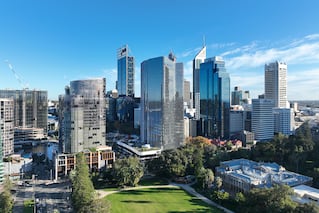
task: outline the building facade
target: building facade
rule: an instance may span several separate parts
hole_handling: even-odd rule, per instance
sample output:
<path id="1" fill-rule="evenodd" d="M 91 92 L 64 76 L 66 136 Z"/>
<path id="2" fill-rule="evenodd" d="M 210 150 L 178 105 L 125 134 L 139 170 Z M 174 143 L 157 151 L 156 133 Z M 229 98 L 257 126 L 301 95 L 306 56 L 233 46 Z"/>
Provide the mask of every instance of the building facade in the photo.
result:
<path id="1" fill-rule="evenodd" d="M 60 97 L 60 111 L 59 113 L 61 117 L 60 135 L 60 148 L 63 153 L 74 153 L 83 151 L 85 149 L 102 145 L 105 145 L 106 139 L 106 113 L 105 109 L 106 105 L 105 98 L 105 78 L 98 78 L 96 79 L 92 79 L 72 81 L 71 80 L 70 87 L 66 87 L 66 91 L 65 95 Z"/>
<path id="2" fill-rule="evenodd" d="M 200 66 L 200 107 L 201 131 L 201 135 L 210 138 L 229 138 L 230 120 L 230 79 L 229 75 L 226 71 L 225 64 L 224 60 L 220 57 L 215 57 L 207 59 Z"/>
<path id="3" fill-rule="evenodd" d="M 294 119 L 294 112 L 292 108 L 275 108 L 273 109 L 274 117 L 274 129 L 275 133 L 280 133 L 284 135 L 292 135 L 294 131 L 295 122 Z"/>
<path id="4" fill-rule="evenodd" d="M 117 88 L 119 96 L 127 96 L 134 97 L 134 82 L 135 70 L 134 66 L 135 66 L 134 58 L 133 56 L 129 56 L 129 50 L 128 45 L 125 45 L 117 50 L 117 66 L 118 64 L 117 71 Z"/>
<path id="5" fill-rule="evenodd" d="M 14 127 L 40 128 L 44 129 L 45 134 L 47 134 L 47 128 L 48 100 L 47 95 L 48 97 L 47 91 L 33 90 L 0 90 L 0 98 L 9 98 L 13 99 L 14 103 Z"/>
<path id="6" fill-rule="evenodd" d="M 0 124 L 0 128 L 2 132 L 1 136 L 2 146 L 2 156 L 5 157 L 10 155 L 14 153 L 14 107 L 14 103 L 13 99 L 8 99 L 0 98 L 0 120 L 1 120 Z"/>
<path id="7" fill-rule="evenodd" d="M 273 114 L 274 100 L 270 99 L 253 99 L 252 102 L 252 121 L 251 123 L 252 127 L 252 131 L 255 135 L 255 139 L 258 141 L 266 141 L 272 139 L 274 135 L 274 118 Z"/>
<path id="8" fill-rule="evenodd" d="M 164 149 L 172 149 L 184 144 L 183 93 L 183 63 L 176 63 L 176 60 L 172 53 L 167 57 L 159 57 L 150 59 L 142 62 L 141 67 L 141 141 L 148 143 L 153 147 L 158 147 Z"/>
<path id="9" fill-rule="evenodd" d="M 287 108 L 289 107 L 288 103 L 287 94 L 287 64 L 283 62 L 281 62 L 275 61 L 277 62 L 270 63 L 265 65 L 265 99 L 270 99 L 274 100 L 274 107 L 281 108 Z"/>
<path id="10" fill-rule="evenodd" d="M 195 57 L 193 60 L 193 100 L 194 106 L 192 106 L 196 109 L 195 118 L 197 120 L 201 119 L 200 118 L 200 91 L 199 93 L 200 87 L 200 64 L 204 62 L 206 58 L 206 46 L 203 46 L 203 47 Z"/>
<path id="11" fill-rule="evenodd" d="M 3 159 L 2 144 L 2 130 L 0 127 L 0 186 L 3 182 L 4 172 L 3 163 Z M 0 125 L 2 125 L 2 121 L 3 122 L 1 118 L 0 120 Z"/>
<path id="12" fill-rule="evenodd" d="M 184 80 L 184 105 L 188 108 L 193 108 L 192 103 L 192 99 L 190 89 L 190 81 Z"/>

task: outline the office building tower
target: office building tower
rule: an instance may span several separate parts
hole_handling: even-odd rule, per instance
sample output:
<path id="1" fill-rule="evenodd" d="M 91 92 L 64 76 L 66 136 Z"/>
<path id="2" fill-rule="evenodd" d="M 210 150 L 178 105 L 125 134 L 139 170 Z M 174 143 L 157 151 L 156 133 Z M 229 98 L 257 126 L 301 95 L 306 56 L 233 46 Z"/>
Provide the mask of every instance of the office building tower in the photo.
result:
<path id="1" fill-rule="evenodd" d="M 176 63 L 176 59 L 171 52 L 168 57 L 159 57 L 146 60 L 142 62 L 141 67 L 141 138 L 142 142 L 148 143 L 152 146 L 158 147 L 164 149 L 171 149 L 176 148 L 184 143 L 184 127 L 183 104 L 183 63 Z"/>
<path id="2" fill-rule="evenodd" d="M 277 62 L 266 64 L 265 67 L 265 99 L 270 99 L 274 100 L 274 107 L 281 108 L 287 108 L 289 107 L 287 97 L 287 65 L 286 63 L 275 61 Z"/>
<path id="3" fill-rule="evenodd" d="M 258 141 L 267 141 L 272 139 L 274 135 L 274 118 L 273 114 L 274 100 L 270 99 L 253 99 L 252 102 L 252 131 L 255 135 L 255 139 Z"/>
<path id="4" fill-rule="evenodd" d="M 230 113 L 230 134 L 231 138 L 233 136 L 239 135 L 239 133 L 243 131 L 245 127 L 244 111 L 242 110 L 231 110 Z"/>
<path id="5" fill-rule="evenodd" d="M 206 46 L 203 46 L 203 47 L 195 57 L 193 60 L 193 98 L 194 108 L 196 109 L 195 118 L 195 119 L 199 120 L 200 118 L 200 91 L 199 93 L 200 87 L 200 64 L 204 62 L 206 58 Z"/>
<path id="6" fill-rule="evenodd" d="M 13 99 L 6 99 L 0 98 L 0 116 L 1 124 L 0 122 L 1 135 L 0 135 L 2 143 L 2 156 L 8 156 L 14 153 L 14 113 L 13 115 L 14 107 L 14 103 Z"/>
<path id="7" fill-rule="evenodd" d="M 44 130 L 45 135 L 47 135 L 47 127 L 48 121 L 47 123 L 48 107 L 48 95 L 47 91 L 33 90 L 0 90 L 0 98 L 6 98 L 13 99 L 14 103 L 14 127 L 31 128 L 40 128 Z"/>
<path id="8" fill-rule="evenodd" d="M 2 145 L 2 139 L 3 131 L 0 127 L 0 186 L 3 182 L 4 172 L 3 158 Z M 1 126 L 3 121 L 0 118 L 0 126 Z"/>
<path id="9" fill-rule="evenodd" d="M 128 45 L 126 45 L 118 49 L 117 54 L 117 63 L 118 67 L 117 72 L 117 88 L 119 96 L 127 96 L 134 97 L 134 79 L 135 71 L 134 67 L 135 65 L 134 58 L 133 56 L 129 56 L 129 50 Z"/>
<path id="10" fill-rule="evenodd" d="M 190 85 L 190 81 L 184 80 L 184 105 L 188 106 L 186 107 L 188 108 L 192 108 L 193 106 L 191 105 L 191 101 L 192 97 L 191 99 Z"/>
<path id="11" fill-rule="evenodd" d="M 274 118 L 274 129 L 275 133 L 280 133 L 287 136 L 292 135 L 294 131 L 295 122 L 294 121 L 294 112 L 292 108 L 273 108 Z"/>
<path id="12" fill-rule="evenodd" d="M 206 137 L 213 138 L 229 138 L 230 102 L 230 78 L 228 73 L 226 72 L 224 60 L 220 57 L 217 56 L 212 58 L 206 59 L 205 62 L 200 65 L 200 107 L 201 131 L 201 135 Z"/>
<path id="13" fill-rule="evenodd" d="M 70 82 L 70 87 L 66 87 L 65 95 L 60 97 L 60 104 L 62 105 L 60 114 L 62 117 L 61 122 L 62 124 L 60 130 L 62 136 L 60 137 L 61 151 L 67 153 L 76 153 L 92 147 L 96 147 L 101 145 L 105 145 L 106 139 L 106 113 L 105 109 L 106 105 L 105 98 L 105 78 L 98 78 L 96 79 L 78 80 Z"/>
<path id="14" fill-rule="evenodd" d="M 243 97 L 243 91 L 239 88 L 241 87 L 235 86 L 234 89 L 234 91 L 232 91 L 231 100 L 231 104 L 234 105 L 241 105 L 241 104 Z"/>

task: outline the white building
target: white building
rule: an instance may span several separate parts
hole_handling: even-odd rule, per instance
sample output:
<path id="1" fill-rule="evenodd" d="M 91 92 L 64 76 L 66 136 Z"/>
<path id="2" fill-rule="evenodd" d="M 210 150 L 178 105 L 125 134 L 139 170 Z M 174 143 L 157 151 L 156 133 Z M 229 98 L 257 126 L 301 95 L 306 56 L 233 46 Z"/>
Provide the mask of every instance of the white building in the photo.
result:
<path id="1" fill-rule="evenodd" d="M 2 144 L 0 144 L 2 147 L 2 151 L 3 157 L 7 156 L 14 153 L 14 103 L 13 99 L 8 99 L 0 98 L 0 120 L 2 120 L 2 122 L 0 122 L 0 126 L 1 132 L 0 137 L 2 137 L 0 141 L 2 141 Z"/>
<path id="2" fill-rule="evenodd" d="M 289 107 L 287 97 L 287 64 L 283 62 L 281 62 L 275 61 L 277 62 L 266 64 L 265 67 L 265 99 L 270 99 L 274 100 L 274 107 L 284 108 L 288 108 Z"/>
<path id="3" fill-rule="evenodd" d="M 275 133 L 280 133 L 285 135 L 289 135 L 293 134 L 294 130 L 295 123 L 294 118 L 294 112 L 292 108 L 273 108 L 274 118 L 274 127 Z"/>
<path id="4" fill-rule="evenodd" d="M 294 193 L 293 197 L 292 195 L 292 200 L 301 204 L 309 203 L 312 202 L 316 204 L 317 205 L 319 205 L 319 190 L 315 188 L 305 185 L 298 185 L 300 186 L 293 187 Z"/>
<path id="5" fill-rule="evenodd" d="M 264 99 L 253 99 L 252 102 L 252 131 L 255 135 L 255 139 L 258 141 L 266 141 L 272 139 L 274 135 L 274 118 L 273 114 L 274 100 Z"/>

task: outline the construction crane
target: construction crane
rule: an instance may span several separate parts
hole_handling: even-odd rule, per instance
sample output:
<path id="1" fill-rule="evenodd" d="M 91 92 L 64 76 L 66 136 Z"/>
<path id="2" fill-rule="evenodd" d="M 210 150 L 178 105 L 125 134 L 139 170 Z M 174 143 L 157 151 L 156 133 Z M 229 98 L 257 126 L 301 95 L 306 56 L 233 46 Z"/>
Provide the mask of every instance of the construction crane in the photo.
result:
<path id="1" fill-rule="evenodd" d="M 23 81 L 13 68 L 12 64 L 7 60 L 5 60 L 5 63 L 7 63 L 10 70 L 11 70 L 15 77 L 18 81 L 20 85 L 22 88 L 23 89 L 28 89 L 28 84 L 23 82 Z"/>

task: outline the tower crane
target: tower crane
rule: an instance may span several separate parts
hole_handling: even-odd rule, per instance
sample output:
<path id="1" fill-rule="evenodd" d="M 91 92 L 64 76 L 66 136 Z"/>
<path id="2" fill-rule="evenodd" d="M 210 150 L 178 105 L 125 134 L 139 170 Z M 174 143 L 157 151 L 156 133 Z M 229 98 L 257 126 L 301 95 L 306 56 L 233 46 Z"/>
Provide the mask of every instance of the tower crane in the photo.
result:
<path id="1" fill-rule="evenodd" d="M 14 69 L 11 63 L 7 60 L 5 60 L 5 63 L 7 63 L 10 70 L 11 70 L 15 77 L 18 81 L 19 83 L 23 90 L 24 89 L 28 89 L 28 84 L 23 82 L 23 80 L 21 78 Z"/>

